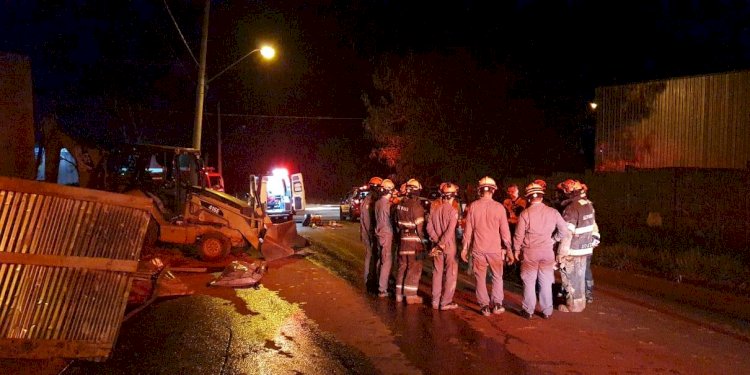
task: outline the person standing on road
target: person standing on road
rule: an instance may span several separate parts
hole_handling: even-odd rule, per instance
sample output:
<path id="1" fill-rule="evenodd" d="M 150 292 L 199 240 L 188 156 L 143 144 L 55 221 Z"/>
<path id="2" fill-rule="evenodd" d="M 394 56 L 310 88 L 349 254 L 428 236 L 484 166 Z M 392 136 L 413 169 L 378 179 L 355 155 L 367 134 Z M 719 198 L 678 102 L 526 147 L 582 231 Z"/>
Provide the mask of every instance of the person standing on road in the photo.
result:
<path id="1" fill-rule="evenodd" d="M 492 199 L 492 195 L 498 189 L 495 181 L 489 177 L 484 177 L 479 181 L 478 192 L 481 198 L 471 203 L 467 213 L 463 247 L 461 254 L 462 260 L 467 262 L 470 247 L 473 260 L 472 267 L 476 282 L 476 294 L 482 316 L 504 313 L 503 301 L 504 297 L 503 284 L 503 269 L 505 250 L 511 251 L 511 239 L 505 210 L 502 204 Z M 488 266 L 492 273 L 492 296 L 488 296 L 486 276 Z"/>
<path id="2" fill-rule="evenodd" d="M 379 249 L 378 272 L 379 277 L 378 290 L 378 296 L 384 298 L 389 296 L 388 289 L 388 284 L 391 272 L 393 251 L 393 229 L 391 219 L 391 205 L 390 200 L 395 187 L 394 183 L 389 179 L 384 179 L 380 187 L 380 195 L 375 204 L 375 216 L 376 222 L 375 233 L 378 241 Z"/>
<path id="3" fill-rule="evenodd" d="M 512 236 L 515 232 L 515 229 L 518 222 L 518 218 L 520 214 L 527 206 L 527 201 L 519 195 L 519 187 L 515 184 L 511 184 L 506 188 L 507 198 L 503 200 L 503 205 L 506 211 L 508 220 L 509 228 Z"/>
<path id="4" fill-rule="evenodd" d="M 433 255 L 432 296 L 432 309 L 449 310 L 455 309 L 459 306 L 453 301 L 457 280 L 458 266 L 456 256 L 456 229 L 458 221 L 459 212 L 457 203 L 455 199 L 458 193 L 458 186 L 449 182 L 440 185 L 441 202 L 437 202 L 432 205 L 427 225 L 427 230 L 431 242 L 440 249 L 440 253 Z"/>
<path id="5" fill-rule="evenodd" d="M 373 249 L 377 249 L 377 240 L 375 237 L 375 227 L 373 224 L 375 221 L 374 203 L 377 198 L 376 194 L 383 180 L 379 177 L 372 177 L 368 183 L 368 188 L 369 192 L 362 201 L 360 207 L 360 236 L 365 248 L 364 279 L 366 289 L 369 290 L 373 287 L 377 279 L 376 272 L 369 272 L 376 269 L 375 263 L 376 257 L 373 257 Z"/>
<path id="6" fill-rule="evenodd" d="M 555 257 L 553 249 L 554 243 L 569 235 L 567 224 L 557 210 L 547 206 L 543 203 L 544 191 L 542 187 L 534 182 L 525 187 L 525 195 L 530 204 L 520 215 L 513 242 L 514 254 L 513 259 L 521 262 L 521 278 L 523 282 L 523 299 L 521 315 L 528 319 L 532 319 L 537 302 L 536 287 L 539 286 L 539 302 L 543 318 L 550 319 L 553 310 L 552 287 L 554 280 L 554 269 Z"/>
<path id="7" fill-rule="evenodd" d="M 586 304 L 592 304 L 594 300 L 593 295 L 593 288 L 594 284 L 593 275 L 591 268 L 591 262 L 593 254 L 593 249 L 591 254 L 586 256 L 585 290 L 586 300 Z M 600 233 L 596 221 L 594 221 L 594 226 L 592 234 L 592 247 L 597 247 L 600 243 Z M 586 198 L 593 207 L 593 202 L 589 199 L 588 192 L 588 188 L 586 184 L 581 183 L 582 190 Z"/>
<path id="8" fill-rule="evenodd" d="M 565 305 L 560 305 L 559 310 L 565 312 L 581 312 L 586 308 L 585 287 L 586 257 L 593 253 L 594 241 L 595 214 L 591 202 L 587 200 L 579 181 L 569 179 L 559 184 L 567 198 L 562 202 L 563 210 L 563 219 L 568 223 L 569 235 L 560 242 L 557 256 L 560 267 L 562 286 L 567 293 Z"/>
<path id="9" fill-rule="evenodd" d="M 422 271 L 422 262 L 421 257 L 424 253 L 424 221 L 425 212 L 420 202 L 419 197 L 422 186 L 416 179 L 410 179 L 406 184 L 405 191 L 406 195 L 398 205 L 396 210 L 397 222 L 400 234 L 399 259 L 399 264 L 396 282 L 396 301 L 400 302 L 405 298 L 407 304 L 420 304 L 423 300 L 417 293 Z"/>

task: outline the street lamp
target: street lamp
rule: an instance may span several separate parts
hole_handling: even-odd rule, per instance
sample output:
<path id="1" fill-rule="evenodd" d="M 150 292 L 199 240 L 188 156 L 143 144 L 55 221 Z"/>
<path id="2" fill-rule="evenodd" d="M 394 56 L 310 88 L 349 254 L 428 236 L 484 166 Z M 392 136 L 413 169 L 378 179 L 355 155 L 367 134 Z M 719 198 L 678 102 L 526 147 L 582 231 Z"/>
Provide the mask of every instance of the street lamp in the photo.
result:
<path id="1" fill-rule="evenodd" d="M 206 81 L 205 74 L 205 65 L 206 43 L 202 43 L 201 60 L 199 70 L 199 79 L 196 96 L 196 104 L 193 135 L 193 148 L 199 150 L 201 145 L 203 110 L 206 90 L 206 85 L 220 76 L 225 72 L 254 53 L 259 52 L 263 58 L 269 60 L 275 58 L 275 49 L 267 45 L 253 50 L 244 55 L 212 77 Z"/>
<path id="2" fill-rule="evenodd" d="M 275 57 L 275 50 L 268 46 L 264 46 L 258 49 L 254 49 L 233 63 L 216 75 L 207 81 L 205 75 L 209 16 L 210 10 L 210 0 L 206 0 L 205 4 L 202 31 L 201 47 L 199 65 L 199 79 L 196 91 L 196 103 L 193 136 L 193 148 L 200 151 L 201 143 L 202 121 L 206 84 L 216 78 L 229 69 L 255 52 L 260 52 L 264 58 L 269 59 Z"/>

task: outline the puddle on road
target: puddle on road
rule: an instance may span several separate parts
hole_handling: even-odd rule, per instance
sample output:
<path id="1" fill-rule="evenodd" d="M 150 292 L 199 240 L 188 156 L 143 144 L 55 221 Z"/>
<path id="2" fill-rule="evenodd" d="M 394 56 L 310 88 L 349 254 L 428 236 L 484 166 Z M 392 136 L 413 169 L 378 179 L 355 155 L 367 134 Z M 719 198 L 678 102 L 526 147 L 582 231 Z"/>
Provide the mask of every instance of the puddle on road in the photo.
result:
<path id="1" fill-rule="evenodd" d="M 226 298 L 198 295 L 167 300 L 151 306 L 124 325 L 111 359 L 101 363 L 76 362 L 64 374 L 121 374 L 144 373 L 204 374 L 333 373 L 350 373 L 349 369 L 355 369 L 357 373 L 375 373 L 373 364 L 360 352 L 344 345 L 320 330 L 296 304 L 289 303 L 280 298 L 276 292 L 261 287 L 257 289 L 228 290 L 236 294 L 228 305 Z M 242 308 L 238 308 L 237 298 L 242 302 Z"/>

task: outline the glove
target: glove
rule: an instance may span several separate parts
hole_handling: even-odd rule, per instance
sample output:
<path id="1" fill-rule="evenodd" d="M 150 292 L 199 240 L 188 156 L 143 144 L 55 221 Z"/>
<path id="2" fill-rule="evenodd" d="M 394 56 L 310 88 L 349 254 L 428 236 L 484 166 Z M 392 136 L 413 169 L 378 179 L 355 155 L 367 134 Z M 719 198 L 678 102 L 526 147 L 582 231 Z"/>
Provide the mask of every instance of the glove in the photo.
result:
<path id="1" fill-rule="evenodd" d="M 517 258 L 518 257 L 514 256 L 514 253 L 510 251 L 507 252 L 506 261 L 508 265 L 512 265 L 516 262 Z"/>
<path id="2" fill-rule="evenodd" d="M 429 254 L 427 255 L 430 257 L 434 257 L 442 255 L 444 251 L 443 252 L 443 248 L 439 245 L 435 245 L 431 250 Z"/>
<path id="3" fill-rule="evenodd" d="M 463 248 L 461 252 L 461 258 L 463 261 L 468 263 L 468 250 L 467 248 Z"/>
<path id="4" fill-rule="evenodd" d="M 598 233 L 594 233 L 596 234 L 592 234 L 592 247 L 596 247 L 599 246 L 600 242 L 600 234 Z"/>

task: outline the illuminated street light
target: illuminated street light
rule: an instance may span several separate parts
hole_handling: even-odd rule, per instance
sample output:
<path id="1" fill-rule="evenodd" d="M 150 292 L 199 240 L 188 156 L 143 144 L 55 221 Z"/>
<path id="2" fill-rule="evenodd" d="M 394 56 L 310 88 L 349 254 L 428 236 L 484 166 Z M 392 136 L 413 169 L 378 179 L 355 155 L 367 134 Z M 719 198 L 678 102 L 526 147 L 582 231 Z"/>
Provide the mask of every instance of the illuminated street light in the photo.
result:
<path id="1" fill-rule="evenodd" d="M 275 49 L 271 47 L 266 45 L 261 47 L 262 48 L 255 49 L 249 52 L 235 61 L 220 72 L 212 77 L 206 81 L 206 85 L 212 81 L 217 78 L 225 72 L 236 65 L 240 62 L 254 53 L 259 52 L 264 59 L 269 60 L 273 59 L 275 55 Z"/>
<path id="2" fill-rule="evenodd" d="M 269 46 L 262 46 L 260 50 L 261 55 L 265 58 L 269 60 L 274 58 L 276 53 L 274 48 Z"/>
<path id="3" fill-rule="evenodd" d="M 255 52 L 260 52 L 264 58 L 269 59 L 275 57 L 275 50 L 269 46 L 265 46 L 251 51 L 243 56 L 211 78 L 207 80 L 205 76 L 207 47 L 208 28 L 210 8 L 210 0 L 206 0 L 204 11 L 203 20 L 201 46 L 199 64 L 199 78 L 196 93 L 196 103 L 193 136 L 193 148 L 199 150 L 201 146 L 202 124 L 206 85 L 237 64 Z"/>
<path id="4" fill-rule="evenodd" d="M 205 97 L 206 85 L 220 76 L 225 72 L 254 53 L 259 52 L 264 59 L 271 60 L 275 55 L 275 49 L 266 45 L 251 51 L 244 55 L 212 77 L 206 81 L 205 76 L 205 51 L 202 51 L 201 56 L 201 60 L 203 64 L 199 70 L 200 75 L 199 80 L 196 99 L 196 105 L 194 125 L 193 136 L 193 148 L 200 150 L 201 145 L 202 127 L 203 109 Z"/>
<path id="5" fill-rule="evenodd" d="M 594 102 L 591 102 L 590 101 L 589 106 L 592 110 L 596 110 L 596 109 L 598 106 L 598 104 Z"/>

